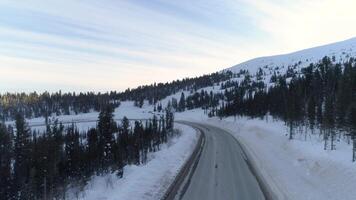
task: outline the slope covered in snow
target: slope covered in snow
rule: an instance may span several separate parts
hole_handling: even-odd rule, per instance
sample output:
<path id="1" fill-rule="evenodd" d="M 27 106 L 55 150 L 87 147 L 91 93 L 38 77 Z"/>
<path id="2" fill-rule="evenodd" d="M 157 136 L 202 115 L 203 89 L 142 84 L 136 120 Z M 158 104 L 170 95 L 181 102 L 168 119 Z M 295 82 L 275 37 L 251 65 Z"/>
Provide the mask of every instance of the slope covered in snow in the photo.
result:
<path id="1" fill-rule="evenodd" d="M 287 54 L 271 56 L 261 57 L 250 60 L 236 65 L 231 67 L 224 70 L 229 70 L 237 74 L 241 70 L 248 70 L 252 76 L 261 68 L 266 74 L 270 74 L 274 70 L 279 71 L 282 75 L 288 70 L 288 66 L 293 67 L 295 66 L 296 70 L 299 70 L 307 66 L 311 63 L 316 63 L 320 60 L 325 56 L 327 56 L 331 58 L 334 57 L 336 62 L 342 62 L 346 60 L 350 57 L 356 56 L 356 38 L 352 38 L 344 41 L 334 43 L 316 47 L 303 50 Z"/>

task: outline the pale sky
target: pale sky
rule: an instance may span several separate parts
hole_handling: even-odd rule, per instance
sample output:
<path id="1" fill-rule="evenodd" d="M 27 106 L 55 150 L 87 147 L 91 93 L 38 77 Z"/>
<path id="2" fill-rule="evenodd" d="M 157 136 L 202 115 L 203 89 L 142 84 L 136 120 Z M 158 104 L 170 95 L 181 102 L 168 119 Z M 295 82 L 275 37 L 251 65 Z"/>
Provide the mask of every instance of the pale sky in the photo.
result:
<path id="1" fill-rule="evenodd" d="M 179 78 L 196 76 L 217 71 L 256 57 L 286 53 L 306 48 L 348 39 L 356 36 L 356 0 L 350 0 L 146 0 L 0 0 L 0 93 L 26 91 L 97 91 L 122 90 L 144 84 L 169 81 Z"/>

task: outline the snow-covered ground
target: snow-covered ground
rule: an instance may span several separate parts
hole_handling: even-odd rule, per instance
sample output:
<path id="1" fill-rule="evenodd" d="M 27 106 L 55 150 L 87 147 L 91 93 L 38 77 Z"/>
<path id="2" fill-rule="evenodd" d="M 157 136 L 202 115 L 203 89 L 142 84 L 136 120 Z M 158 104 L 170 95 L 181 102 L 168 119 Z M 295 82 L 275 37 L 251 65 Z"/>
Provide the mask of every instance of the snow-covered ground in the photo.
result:
<path id="1" fill-rule="evenodd" d="M 195 121 L 207 123 L 221 127 L 230 131 L 244 146 L 252 157 L 258 168 L 264 178 L 279 197 L 279 199 L 312 200 L 354 200 L 356 196 L 355 184 L 356 182 L 356 164 L 351 162 L 351 146 L 343 141 L 337 142 L 336 151 L 324 151 L 322 141 L 316 137 L 311 137 L 304 141 L 304 136 L 293 140 L 289 140 L 287 134 L 287 127 L 280 121 L 252 119 L 240 118 L 235 121 L 233 117 L 220 120 L 216 118 L 208 119 L 204 119 L 196 112 L 188 114 L 185 118 L 192 120 L 196 117 Z M 184 118 L 184 116 L 179 117 Z"/>
<path id="2" fill-rule="evenodd" d="M 123 101 L 119 107 L 114 110 L 114 119 L 120 123 L 122 118 L 125 116 L 129 119 L 137 120 L 144 119 L 152 118 L 153 114 L 160 115 L 164 113 L 153 113 L 153 106 L 148 104 L 146 101 L 142 108 L 136 107 L 133 101 Z M 66 123 L 63 125 L 67 126 L 71 125 L 71 121 L 75 123 L 79 130 L 83 130 L 85 131 L 96 126 L 98 118 L 99 112 L 92 112 L 88 113 L 82 113 L 75 115 L 76 114 L 68 115 L 64 115 L 56 116 L 54 115 L 50 117 L 50 120 L 58 119 L 59 122 Z M 45 117 L 40 117 L 38 118 L 26 119 L 27 123 L 28 123 L 32 130 L 36 130 L 41 131 L 45 130 Z M 9 121 L 5 123 L 8 125 L 14 125 L 15 121 Z"/>
<path id="3" fill-rule="evenodd" d="M 150 160 L 147 164 L 138 166 L 133 165 L 124 167 L 124 177 L 120 180 L 115 174 L 115 173 L 104 176 L 99 176 L 93 177 L 89 184 L 85 187 L 83 192 L 79 193 L 79 199 L 96 200 L 156 200 L 161 198 L 174 179 L 181 167 L 182 167 L 193 151 L 198 140 L 198 135 L 196 131 L 190 127 L 184 125 L 176 124 L 175 127 L 181 130 L 181 136 L 174 138 L 167 144 L 162 146 L 160 151 L 150 154 Z M 77 198 L 72 196 L 69 198 Z"/>
<path id="4" fill-rule="evenodd" d="M 234 72 L 238 72 L 241 70 L 249 70 L 250 74 L 254 75 L 260 67 L 267 75 L 272 70 L 278 67 L 278 71 L 283 75 L 286 71 L 288 66 L 292 66 L 296 65 L 297 71 L 304 67 L 306 67 L 311 63 L 316 63 L 325 56 L 329 56 L 330 58 L 335 57 L 335 62 L 343 62 L 347 60 L 351 57 L 356 57 L 356 38 L 352 38 L 347 40 L 303 50 L 287 54 L 271 56 L 262 57 L 253 59 L 236 65 L 227 69 Z"/>

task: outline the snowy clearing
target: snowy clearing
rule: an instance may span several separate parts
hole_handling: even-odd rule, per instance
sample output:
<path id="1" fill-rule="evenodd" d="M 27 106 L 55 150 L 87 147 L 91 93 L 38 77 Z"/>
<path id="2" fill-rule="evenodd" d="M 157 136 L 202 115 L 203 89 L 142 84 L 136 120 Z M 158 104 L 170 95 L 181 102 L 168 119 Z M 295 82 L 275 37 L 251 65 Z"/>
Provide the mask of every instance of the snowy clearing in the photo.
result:
<path id="1" fill-rule="evenodd" d="M 124 167 L 124 176 L 122 179 L 118 179 L 115 173 L 104 176 L 95 176 L 86 187 L 83 192 L 79 194 L 79 199 L 98 200 L 98 199 L 103 200 L 156 200 L 161 198 L 179 171 L 193 151 L 198 140 L 198 135 L 194 129 L 184 125 L 176 124 L 175 127 L 182 131 L 181 137 L 174 138 L 167 144 L 162 146 L 161 150 L 150 155 L 150 160 L 147 164 L 139 166 L 132 165 Z"/>
<path id="2" fill-rule="evenodd" d="M 163 113 L 153 113 L 153 106 L 145 102 L 142 108 L 136 107 L 133 101 L 123 101 L 119 107 L 115 109 L 114 114 L 113 112 L 115 121 L 121 123 L 121 119 L 126 116 L 128 119 L 132 119 L 136 120 L 152 118 L 154 114 L 159 115 Z M 89 113 L 82 113 L 75 115 L 76 114 L 70 115 L 58 115 L 60 116 L 52 115 L 50 120 L 58 119 L 58 121 L 64 123 L 65 126 L 70 126 L 73 121 L 79 130 L 86 131 L 91 128 L 95 128 L 98 120 L 99 112 L 91 112 Z M 32 130 L 43 131 L 46 129 L 45 124 L 45 117 L 40 117 L 38 118 L 34 118 L 26 120 Z M 16 121 L 9 121 L 5 123 L 8 125 L 14 125 Z"/>

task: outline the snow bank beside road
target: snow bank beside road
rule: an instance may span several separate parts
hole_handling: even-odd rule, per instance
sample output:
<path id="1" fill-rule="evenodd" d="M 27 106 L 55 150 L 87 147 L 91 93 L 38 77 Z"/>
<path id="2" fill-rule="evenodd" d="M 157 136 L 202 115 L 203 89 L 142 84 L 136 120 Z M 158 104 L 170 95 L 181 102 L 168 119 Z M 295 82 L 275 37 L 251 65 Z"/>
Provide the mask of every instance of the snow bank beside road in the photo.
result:
<path id="1" fill-rule="evenodd" d="M 205 122 L 214 125 L 227 129 L 246 147 L 249 153 L 253 158 L 258 168 L 268 183 L 276 192 L 280 199 L 327 200 L 354 200 L 356 196 L 355 184 L 356 182 L 356 164 L 351 162 L 351 147 L 343 142 L 337 143 L 337 151 L 324 151 L 322 142 L 312 138 L 307 141 L 302 141 L 302 139 L 288 140 L 287 132 L 287 128 L 281 121 L 273 122 L 267 122 L 263 120 L 253 119 L 250 120 L 245 118 L 239 119 L 235 122 L 233 118 L 228 118 L 221 121 L 215 118 L 206 120 Z"/>
<path id="2" fill-rule="evenodd" d="M 190 156 L 193 151 L 198 140 L 198 135 L 194 129 L 185 125 L 175 124 L 176 128 L 182 131 L 182 136 L 175 138 L 168 144 L 163 145 L 161 150 L 150 155 L 150 160 L 147 164 L 139 166 L 126 166 L 124 170 L 124 176 L 122 179 L 118 179 L 115 174 L 112 174 L 100 177 L 101 176 L 94 177 L 84 189 L 84 193 L 80 195 L 82 199 L 95 200 L 122 200 L 156 200 L 161 198 L 166 190 L 173 181 L 178 172 L 185 162 Z"/>

